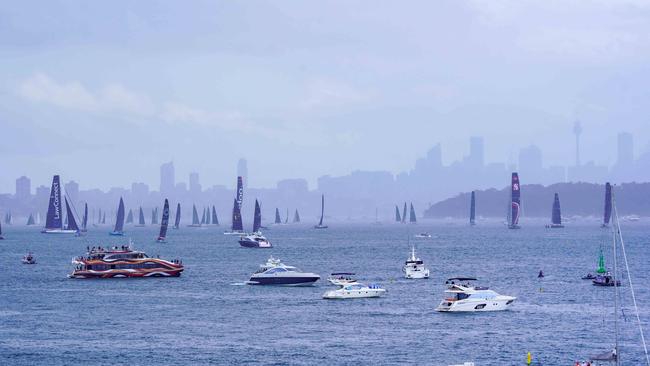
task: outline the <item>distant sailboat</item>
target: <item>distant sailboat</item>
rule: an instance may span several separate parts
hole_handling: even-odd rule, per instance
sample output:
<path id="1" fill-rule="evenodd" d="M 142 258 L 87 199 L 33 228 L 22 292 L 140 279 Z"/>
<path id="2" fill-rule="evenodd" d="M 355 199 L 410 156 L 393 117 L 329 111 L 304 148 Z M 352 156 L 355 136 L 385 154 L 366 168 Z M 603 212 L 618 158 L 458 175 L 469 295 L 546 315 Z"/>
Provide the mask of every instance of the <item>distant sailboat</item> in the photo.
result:
<path id="1" fill-rule="evenodd" d="M 84 205 L 84 215 L 82 219 L 82 223 L 81 232 L 87 232 L 88 214 L 88 208 L 87 201 Z"/>
<path id="2" fill-rule="evenodd" d="M 546 226 L 548 227 L 546 228 L 564 228 L 564 224 L 563 226 L 561 216 L 561 211 L 559 197 L 558 193 L 554 193 L 554 200 L 552 208 L 552 211 L 551 224 Z"/>
<path id="3" fill-rule="evenodd" d="M 275 213 L 275 219 L 274 223 L 276 224 L 280 224 L 282 223 L 280 215 L 279 210 L 280 209 L 276 208 Z"/>
<path id="4" fill-rule="evenodd" d="M 608 181 L 605 186 L 605 196 L 604 213 L 603 222 L 601 226 L 601 227 L 605 228 L 609 227 L 612 211 L 612 187 L 611 185 Z"/>
<path id="5" fill-rule="evenodd" d="M 175 229 L 179 229 L 180 220 L 181 216 L 181 208 L 180 203 L 177 203 L 177 205 L 175 217 L 175 222 L 173 228 Z"/>
<path id="6" fill-rule="evenodd" d="M 2 233 L 2 226 L 0 223 L 0 240 L 4 240 L 4 237 Z"/>
<path id="7" fill-rule="evenodd" d="M 406 221 L 407 208 L 407 204 L 405 201 L 404 203 L 402 215 L 402 221 L 400 222 L 405 223 Z"/>
<path id="8" fill-rule="evenodd" d="M 142 207 L 140 205 L 139 210 L 139 211 L 138 224 L 134 226 L 138 227 L 144 227 L 145 225 L 145 218 Z"/>
<path id="9" fill-rule="evenodd" d="M 120 236 L 124 235 L 123 229 L 125 217 L 125 209 L 122 197 L 121 196 L 119 203 L 114 230 L 109 234 L 115 236 Z"/>
<path id="10" fill-rule="evenodd" d="M 470 217 L 469 222 L 471 226 L 474 226 L 475 224 L 475 191 L 472 191 L 471 194 L 470 213 Z"/>
<path id="11" fill-rule="evenodd" d="M 206 225 L 210 225 L 211 224 L 210 219 L 210 206 L 208 205 L 206 209 L 205 207 L 205 214 L 206 212 L 205 219 L 205 223 Z"/>
<path id="12" fill-rule="evenodd" d="M 101 224 L 106 224 L 106 212 L 104 211 L 103 213 L 102 220 Z"/>
<path id="13" fill-rule="evenodd" d="M 63 213 L 61 207 L 61 200 L 60 179 L 59 175 L 54 175 L 52 184 L 45 227 L 41 232 L 49 234 L 75 234 L 78 230 L 64 229 L 63 222 Z M 72 221 L 74 221 L 74 217 L 72 215 Z M 66 202 L 66 207 L 67 206 L 67 199 Z M 74 226 L 76 226 L 75 222 Z"/>
<path id="14" fill-rule="evenodd" d="M 130 209 L 127 216 L 126 220 L 126 224 L 132 224 L 134 219 L 132 209 Z"/>
<path id="15" fill-rule="evenodd" d="M 159 235 L 156 241 L 162 243 L 166 242 L 166 236 L 168 227 L 169 219 L 169 206 L 168 199 L 165 199 L 164 204 L 162 215 L 161 225 Z"/>
<path id="16" fill-rule="evenodd" d="M 320 219 L 318 225 L 315 225 L 314 228 L 317 229 L 327 229 L 328 227 L 327 225 L 323 225 L 324 213 L 324 194 L 322 195 L 321 206 L 321 214 Z"/>
<path id="17" fill-rule="evenodd" d="M 212 209 L 212 221 L 213 225 L 219 226 L 219 222 L 215 206 L 213 204 Z"/>
<path id="18" fill-rule="evenodd" d="M 5 218 L 5 224 L 7 225 L 11 225 L 12 223 L 12 215 L 10 211 L 6 213 Z"/>
<path id="19" fill-rule="evenodd" d="M 187 226 L 189 227 L 200 227 L 201 225 L 196 207 L 197 206 L 193 205 L 192 222 L 193 223 Z"/>
<path id="20" fill-rule="evenodd" d="M 79 234 L 79 228 L 75 219 L 74 213 L 73 212 L 67 199 L 68 198 L 64 198 L 65 203 L 66 207 L 66 218 L 68 222 L 68 223 L 65 229 L 74 232 L 75 234 Z"/>
<path id="21" fill-rule="evenodd" d="M 31 214 L 29 216 L 26 224 L 27 226 L 31 226 L 35 224 L 35 220 L 34 219 L 33 214 L 29 213 Z"/>
<path id="22" fill-rule="evenodd" d="M 410 208 L 409 221 L 412 225 L 413 224 L 417 222 L 416 218 L 416 214 L 412 202 L 410 204 Z"/>
<path id="23" fill-rule="evenodd" d="M 286 211 L 285 224 L 288 224 L 289 216 L 289 210 L 287 207 Z"/>
<path id="24" fill-rule="evenodd" d="M 234 200 L 232 214 L 232 218 L 231 231 L 224 232 L 225 235 L 238 235 L 243 233 L 243 225 L 241 213 L 241 209 L 243 201 L 243 180 L 241 176 L 238 176 L 237 181 L 237 187 L 236 196 Z"/>
<path id="25" fill-rule="evenodd" d="M 152 208 L 151 224 L 153 225 L 157 225 L 158 223 L 158 209 L 156 206 L 153 210 Z"/>
<path id="26" fill-rule="evenodd" d="M 257 199 L 256 198 L 255 205 L 254 216 L 253 225 L 253 229 L 252 233 L 254 234 L 261 235 L 261 230 L 260 232 L 261 224 L 261 208 Z"/>
<path id="27" fill-rule="evenodd" d="M 101 209 L 102 208 L 98 209 L 98 217 L 95 225 L 100 225 L 102 220 L 102 213 Z"/>
<path id="28" fill-rule="evenodd" d="M 294 214 L 293 223 L 300 223 L 300 217 L 297 209 L 296 209 Z"/>
<path id="29" fill-rule="evenodd" d="M 511 206 L 509 218 L 508 229 L 520 229 L 519 222 L 521 205 L 520 200 L 520 183 L 519 178 L 517 172 L 513 172 L 511 178 L 511 187 L 510 202 Z"/>
<path id="30" fill-rule="evenodd" d="M 40 212 L 37 212 L 36 217 L 36 224 L 39 225 L 41 224 L 41 217 Z"/>
<path id="31" fill-rule="evenodd" d="M 398 206 L 399 205 L 395 205 L 395 221 L 399 223 L 402 221 L 401 218 L 400 212 Z"/>

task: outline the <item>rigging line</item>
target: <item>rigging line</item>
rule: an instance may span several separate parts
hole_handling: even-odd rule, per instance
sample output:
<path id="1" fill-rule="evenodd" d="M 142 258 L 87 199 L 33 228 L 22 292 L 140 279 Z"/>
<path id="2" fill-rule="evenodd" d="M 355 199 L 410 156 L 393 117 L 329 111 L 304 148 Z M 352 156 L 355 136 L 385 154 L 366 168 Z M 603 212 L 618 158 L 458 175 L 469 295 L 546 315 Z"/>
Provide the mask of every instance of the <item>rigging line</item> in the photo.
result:
<path id="1" fill-rule="evenodd" d="M 650 366 L 650 359 L 641 323 L 635 294 L 630 273 L 629 268 L 628 262 L 623 239 L 620 227 L 620 223 L 618 214 L 617 209 L 614 198 L 612 198 L 613 204 L 614 213 L 616 218 L 616 229 L 621 245 L 624 262 L 626 267 L 627 275 L 632 297 L 635 313 L 644 350 L 647 365 Z"/>

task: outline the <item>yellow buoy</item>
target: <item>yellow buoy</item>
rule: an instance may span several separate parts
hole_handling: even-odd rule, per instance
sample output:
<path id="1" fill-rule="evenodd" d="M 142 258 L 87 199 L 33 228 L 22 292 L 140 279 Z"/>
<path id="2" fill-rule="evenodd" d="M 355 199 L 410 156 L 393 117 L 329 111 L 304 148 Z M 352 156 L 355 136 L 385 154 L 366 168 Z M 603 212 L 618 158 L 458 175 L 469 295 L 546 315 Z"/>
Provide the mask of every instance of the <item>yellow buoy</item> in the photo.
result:
<path id="1" fill-rule="evenodd" d="M 532 356 L 530 352 L 528 352 L 527 355 L 527 365 L 530 365 L 532 361 Z"/>

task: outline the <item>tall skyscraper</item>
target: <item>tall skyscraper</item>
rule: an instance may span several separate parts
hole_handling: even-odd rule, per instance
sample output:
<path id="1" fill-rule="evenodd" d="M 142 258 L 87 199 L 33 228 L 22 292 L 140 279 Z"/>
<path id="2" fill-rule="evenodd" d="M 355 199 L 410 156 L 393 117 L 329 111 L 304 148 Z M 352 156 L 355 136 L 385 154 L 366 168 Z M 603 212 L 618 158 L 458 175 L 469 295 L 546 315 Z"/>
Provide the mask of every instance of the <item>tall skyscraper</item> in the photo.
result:
<path id="1" fill-rule="evenodd" d="M 628 167 L 632 165 L 634 160 L 633 134 L 623 132 L 618 134 L 617 145 L 617 165 L 624 167 Z"/>
<path id="2" fill-rule="evenodd" d="M 482 168 L 484 165 L 484 142 L 482 137 L 470 137 L 470 152 L 469 156 L 468 161 L 472 166 L 474 168 Z"/>
<path id="3" fill-rule="evenodd" d="M 248 175 L 247 160 L 243 158 L 240 158 L 237 165 L 237 175 L 242 177 L 243 179 L 243 184 L 246 189 L 248 186 Z"/>
<path id="4" fill-rule="evenodd" d="M 173 162 L 169 162 L 161 165 L 160 170 L 160 192 L 163 194 L 168 194 L 173 193 L 175 185 L 175 172 Z"/>
<path id="5" fill-rule="evenodd" d="M 580 156 L 580 136 L 582 132 L 582 128 L 580 122 L 576 121 L 574 125 L 573 132 L 575 134 L 576 146 L 576 162 L 575 166 L 579 166 L 581 165 Z"/>
<path id="6" fill-rule="evenodd" d="M 200 194 L 202 189 L 201 185 L 199 181 L 199 174 L 195 172 L 191 172 L 189 176 L 189 190 L 192 195 L 196 195 Z"/>
<path id="7" fill-rule="evenodd" d="M 15 196 L 17 199 L 22 201 L 30 198 L 31 194 L 31 181 L 28 177 L 24 176 L 22 176 L 17 179 L 16 180 L 16 192 Z"/>
<path id="8" fill-rule="evenodd" d="M 79 195 L 79 184 L 74 181 L 70 181 L 64 185 L 65 194 L 72 202 L 73 203 L 77 203 L 77 202 Z"/>

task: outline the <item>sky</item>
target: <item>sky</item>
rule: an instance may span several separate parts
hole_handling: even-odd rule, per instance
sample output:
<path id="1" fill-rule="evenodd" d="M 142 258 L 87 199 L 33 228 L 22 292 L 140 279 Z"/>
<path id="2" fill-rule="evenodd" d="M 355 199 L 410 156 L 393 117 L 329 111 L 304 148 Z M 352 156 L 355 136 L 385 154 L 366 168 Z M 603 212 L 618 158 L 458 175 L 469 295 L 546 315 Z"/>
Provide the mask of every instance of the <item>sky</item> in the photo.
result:
<path id="1" fill-rule="evenodd" d="M 385 170 L 396 173 L 411 169 L 415 160 L 440 141 L 445 164 L 467 155 L 469 136 L 484 136 L 487 162 L 515 161 L 518 149 L 535 143 L 543 149 L 545 165 L 571 165 L 574 160 L 573 122 L 582 121 L 582 159 L 609 165 L 616 160 L 616 136 L 620 131 L 634 133 L 636 155 L 648 151 L 650 140 L 650 2 L 637 0 L 443 1 L 176 1 L 10 1 L 0 7 L 0 192 L 14 192 L 16 176 L 31 176 L 33 186 L 50 183 L 53 173 L 80 183 L 82 189 L 124 186 L 140 180 L 158 189 L 160 163 L 174 161 L 178 180 L 187 181 L 188 172 L 199 171 L 203 186 L 234 185 L 237 159 L 245 156 L 249 165 L 249 187 L 272 187 L 283 178 L 307 178 L 312 189 L 319 175 L 345 175 L 355 170 Z"/>

